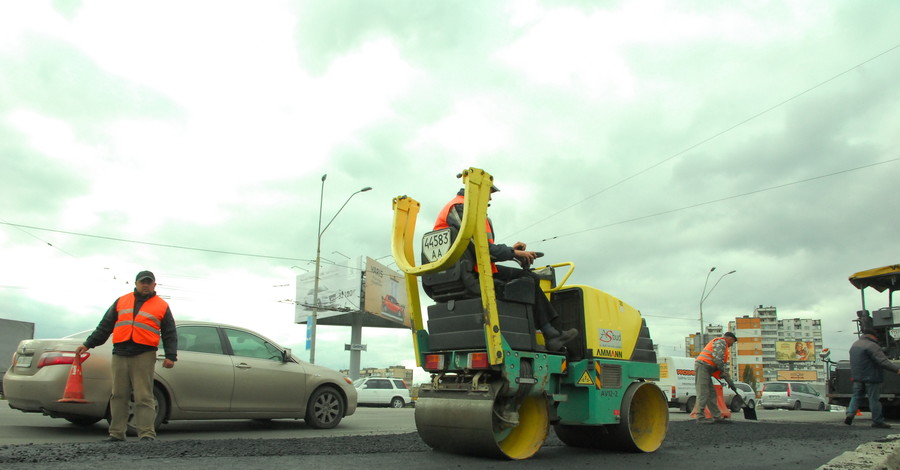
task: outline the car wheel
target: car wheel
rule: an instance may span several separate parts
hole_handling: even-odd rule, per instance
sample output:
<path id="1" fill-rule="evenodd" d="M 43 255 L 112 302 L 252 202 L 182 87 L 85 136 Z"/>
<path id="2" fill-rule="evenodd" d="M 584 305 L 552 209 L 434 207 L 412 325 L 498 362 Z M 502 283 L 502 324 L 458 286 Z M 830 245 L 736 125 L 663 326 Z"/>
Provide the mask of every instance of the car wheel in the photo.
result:
<path id="1" fill-rule="evenodd" d="M 154 429 L 158 430 L 168 413 L 168 403 L 161 388 L 157 386 L 153 386 L 153 395 L 156 402 L 156 415 L 154 421 Z M 138 436 L 137 429 L 135 425 L 134 406 L 133 399 L 129 401 L 129 414 L 127 424 L 126 434 L 130 436 Z"/>
<path id="2" fill-rule="evenodd" d="M 755 409 L 756 407 L 756 402 L 752 399 L 747 402 L 747 407 L 751 409 Z"/>
<path id="3" fill-rule="evenodd" d="M 739 396 L 735 395 L 733 399 L 732 400 L 730 408 L 732 412 L 736 412 L 741 411 L 742 406 L 742 402 Z"/>
<path id="4" fill-rule="evenodd" d="M 693 410 L 695 406 L 696 401 L 696 397 L 689 397 L 685 405 L 685 411 L 690 414 Z"/>
<path id="5" fill-rule="evenodd" d="M 390 405 L 390 407 L 395 408 L 402 408 L 406 405 L 405 404 L 404 400 L 400 397 L 395 397 L 391 400 Z"/>
<path id="6" fill-rule="evenodd" d="M 825 403 L 820 401 L 817 410 L 818 411 L 825 411 L 826 409 Z"/>
<path id="7" fill-rule="evenodd" d="M 319 429 L 328 429 L 333 428 L 339 424 L 344 414 L 345 405 L 342 397 L 339 392 L 332 387 L 325 386 L 317 389 L 311 396 L 308 403 L 305 418 L 305 422 L 311 427 Z"/>
<path id="8" fill-rule="evenodd" d="M 104 418 L 82 416 L 84 417 L 69 417 L 64 419 L 73 424 L 80 426 L 89 426 L 94 424 L 98 422 Z"/>
<path id="9" fill-rule="evenodd" d="M 801 410 L 801 403 L 800 401 L 796 401 L 793 406 L 792 409 L 795 410 Z"/>

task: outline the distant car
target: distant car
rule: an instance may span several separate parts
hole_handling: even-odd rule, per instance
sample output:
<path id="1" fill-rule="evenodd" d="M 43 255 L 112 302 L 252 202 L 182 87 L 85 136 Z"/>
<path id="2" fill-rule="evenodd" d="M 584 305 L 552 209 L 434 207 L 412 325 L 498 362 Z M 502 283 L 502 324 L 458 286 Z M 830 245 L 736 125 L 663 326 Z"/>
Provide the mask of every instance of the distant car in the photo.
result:
<path id="1" fill-rule="evenodd" d="M 742 408 L 742 403 L 749 408 L 755 408 L 757 400 L 755 392 L 750 384 L 742 382 L 735 382 L 735 387 L 737 390 L 737 394 L 731 390 L 726 385 L 723 389 L 723 397 L 726 403 L 733 412 L 739 412 Z"/>
<path id="2" fill-rule="evenodd" d="M 393 408 L 402 408 L 411 401 L 409 391 L 405 382 L 401 379 L 395 378 L 373 377 L 361 378 L 353 382 L 358 395 L 358 403 L 361 405 L 387 405 Z"/>
<path id="3" fill-rule="evenodd" d="M 819 392 L 807 384 L 800 382 L 764 382 L 761 396 L 758 404 L 766 409 L 781 408 L 793 410 L 811 410 L 824 411 L 828 409 L 825 400 Z"/>
<path id="4" fill-rule="evenodd" d="M 382 306 L 382 312 L 388 315 L 396 318 L 402 321 L 404 313 L 404 307 L 400 304 L 396 298 L 389 294 L 388 294 L 383 297 Z"/>
<path id="5" fill-rule="evenodd" d="M 357 401 L 356 390 L 350 381 L 334 370 L 304 362 L 292 355 L 290 350 L 250 330 L 223 324 L 177 320 L 178 360 L 174 368 L 161 368 L 163 354 L 160 348 L 155 374 L 154 393 L 157 403 L 156 426 L 172 420 L 213 419 L 266 419 L 287 418 L 302 419 L 312 428 L 334 428 L 345 417 L 355 413 Z M 11 408 L 65 419 L 75 424 L 90 425 L 109 417 L 108 406 L 111 389 L 111 341 L 90 350 L 82 365 L 84 394 L 89 404 L 60 403 L 74 357 L 74 350 L 91 334 L 91 329 L 60 339 L 35 339 L 20 342 L 4 381 L 6 399 Z"/>

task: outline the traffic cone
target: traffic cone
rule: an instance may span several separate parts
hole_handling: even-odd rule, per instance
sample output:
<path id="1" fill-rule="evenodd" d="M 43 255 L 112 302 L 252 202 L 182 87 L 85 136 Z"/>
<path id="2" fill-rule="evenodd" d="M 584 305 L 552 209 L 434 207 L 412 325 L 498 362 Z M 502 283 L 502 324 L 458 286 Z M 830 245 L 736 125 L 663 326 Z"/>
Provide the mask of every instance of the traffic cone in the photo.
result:
<path id="1" fill-rule="evenodd" d="M 861 410 L 858 409 L 855 416 L 862 416 Z"/>
<path id="2" fill-rule="evenodd" d="M 83 381 L 81 359 L 80 355 L 76 354 L 68 377 L 64 392 L 64 397 L 57 402 L 66 403 L 91 403 L 84 398 Z"/>

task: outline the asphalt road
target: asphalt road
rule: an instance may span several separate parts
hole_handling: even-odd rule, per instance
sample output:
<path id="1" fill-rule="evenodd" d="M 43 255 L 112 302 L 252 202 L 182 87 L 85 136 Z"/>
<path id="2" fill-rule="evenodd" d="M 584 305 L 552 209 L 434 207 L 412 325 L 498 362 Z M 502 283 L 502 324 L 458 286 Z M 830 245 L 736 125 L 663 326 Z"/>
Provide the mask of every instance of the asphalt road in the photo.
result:
<path id="1" fill-rule="evenodd" d="M 673 411 L 666 441 L 661 449 L 651 454 L 631 454 L 568 448 L 551 432 L 541 450 L 531 459 L 521 462 L 500 461 L 432 452 L 414 433 L 413 409 L 362 408 L 333 431 L 312 430 L 300 421 L 207 421 L 171 423 L 160 429 L 158 441 L 152 442 L 102 443 L 106 428 L 104 422 L 82 429 L 62 421 L 6 409 L 0 410 L 0 467 L 20 469 L 182 469 L 209 468 L 250 470 L 278 468 L 331 469 L 339 468 L 417 466 L 432 469 L 465 467 L 535 469 L 603 467 L 607 468 L 696 469 L 699 462 L 706 466 L 713 462 L 732 468 L 749 469 L 790 468 L 795 469 L 815 469 L 844 452 L 897 431 L 870 428 L 867 414 L 857 419 L 853 426 L 844 426 L 841 412 L 807 412 L 758 410 L 759 421 L 744 421 L 738 412 L 732 425 L 698 425 L 688 420 L 686 414 Z M 24 444 L 17 440 L 29 434 L 32 444 Z"/>

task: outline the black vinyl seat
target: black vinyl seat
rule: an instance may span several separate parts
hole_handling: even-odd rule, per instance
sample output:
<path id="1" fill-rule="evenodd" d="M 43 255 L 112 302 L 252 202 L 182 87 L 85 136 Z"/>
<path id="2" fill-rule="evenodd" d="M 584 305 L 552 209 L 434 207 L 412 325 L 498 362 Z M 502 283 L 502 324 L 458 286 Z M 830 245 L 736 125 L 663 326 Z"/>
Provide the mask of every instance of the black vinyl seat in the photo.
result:
<path id="1" fill-rule="evenodd" d="M 428 307 L 429 344 L 432 349 L 439 350 L 462 349 L 480 349 L 485 347 L 484 324 L 484 312 L 478 274 L 474 271 L 475 261 L 474 248 L 470 243 L 465 252 L 457 262 L 445 271 L 424 275 L 422 280 L 423 290 L 436 304 Z M 505 283 L 495 282 L 495 291 L 502 335 L 513 349 L 536 350 L 535 329 L 533 323 L 534 281 L 529 278 L 521 278 Z M 451 226 L 451 243 L 457 238 L 458 230 Z M 427 258 L 422 254 L 422 263 L 427 262 Z"/>

